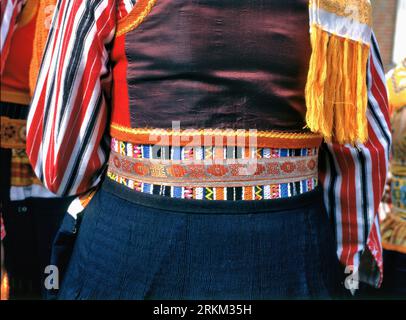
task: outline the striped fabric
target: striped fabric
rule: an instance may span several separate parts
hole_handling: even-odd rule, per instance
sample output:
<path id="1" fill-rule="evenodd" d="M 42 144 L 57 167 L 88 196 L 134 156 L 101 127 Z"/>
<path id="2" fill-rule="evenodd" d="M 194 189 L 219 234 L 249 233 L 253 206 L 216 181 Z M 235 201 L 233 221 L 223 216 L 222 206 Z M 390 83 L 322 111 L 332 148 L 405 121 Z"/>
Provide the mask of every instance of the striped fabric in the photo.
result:
<path id="1" fill-rule="evenodd" d="M 320 179 L 325 191 L 325 202 L 327 210 L 335 224 L 337 243 L 337 253 L 342 263 L 348 266 L 352 266 L 357 270 L 364 252 L 368 249 L 374 258 L 373 267 L 369 265 L 364 267 L 380 271 L 380 277 L 363 269 L 359 270 L 361 279 L 377 286 L 381 283 L 383 270 L 381 241 L 379 228 L 378 207 L 383 194 L 387 171 L 391 144 L 391 136 L 388 101 L 383 68 L 375 36 L 373 36 L 367 76 L 369 102 L 367 111 L 369 138 L 367 143 L 355 146 L 344 146 L 333 143 L 325 145 L 321 152 L 324 156 L 320 171 Z"/>
<path id="2" fill-rule="evenodd" d="M 117 19 L 132 7 L 133 1 L 113 0 L 80 0 L 74 1 L 62 0 L 58 3 L 37 86 L 28 120 L 28 133 L 27 146 L 28 154 L 37 174 L 49 189 L 59 194 L 79 194 L 98 184 L 103 166 L 107 162 L 108 144 L 105 134 L 107 123 L 107 102 L 111 81 L 109 59 Z M 321 150 L 320 179 L 325 191 L 325 204 L 331 218 L 336 224 L 337 253 L 342 263 L 356 270 L 360 264 L 361 256 L 368 250 L 373 258 L 363 264 L 361 279 L 378 286 L 382 279 L 382 253 L 377 213 L 385 182 L 391 138 L 389 124 L 388 105 L 383 70 L 375 40 L 373 37 L 367 77 L 369 91 L 368 120 L 369 139 L 367 143 L 355 146 L 341 145 L 334 143 L 324 144 Z"/>

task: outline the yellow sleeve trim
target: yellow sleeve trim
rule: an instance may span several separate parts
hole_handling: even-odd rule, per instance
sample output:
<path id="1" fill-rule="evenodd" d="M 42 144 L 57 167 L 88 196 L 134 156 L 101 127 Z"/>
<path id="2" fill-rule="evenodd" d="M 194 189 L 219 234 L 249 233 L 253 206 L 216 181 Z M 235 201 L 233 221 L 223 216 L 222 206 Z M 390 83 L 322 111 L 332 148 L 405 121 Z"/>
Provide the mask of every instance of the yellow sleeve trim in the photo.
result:
<path id="1" fill-rule="evenodd" d="M 306 87 L 305 94 L 307 108 L 306 121 L 308 128 L 313 132 L 321 133 L 327 142 L 334 139 L 341 144 L 349 143 L 353 144 L 366 142 L 368 138 L 368 125 L 366 113 L 368 102 L 366 77 L 367 73 L 367 64 L 370 47 L 366 44 L 328 33 L 319 26 L 314 24 L 311 28 L 311 40 L 312 50 Z"/>

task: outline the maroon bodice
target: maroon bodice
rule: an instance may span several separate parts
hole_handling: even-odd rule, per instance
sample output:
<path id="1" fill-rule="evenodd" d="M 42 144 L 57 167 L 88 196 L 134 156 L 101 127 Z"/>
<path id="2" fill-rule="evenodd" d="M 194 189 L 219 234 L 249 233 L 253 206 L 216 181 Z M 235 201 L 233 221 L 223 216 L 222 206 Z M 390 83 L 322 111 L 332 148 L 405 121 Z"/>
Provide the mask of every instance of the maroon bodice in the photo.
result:
<path id="1" fill-rule="evenodd" d="M 170 128 L 173 121 L 180 121 L 181 128 L 217 128 L 275 130 L 302 130 L 305 124 L 305 111 L 304 90 L 311 51 L 309 37 L 308 0 L 158 0 L 152 11 L 141 25 L 126 35 L 126 54 L 128 61 L 127 77 L 131 123 L 132 128 Z"/>

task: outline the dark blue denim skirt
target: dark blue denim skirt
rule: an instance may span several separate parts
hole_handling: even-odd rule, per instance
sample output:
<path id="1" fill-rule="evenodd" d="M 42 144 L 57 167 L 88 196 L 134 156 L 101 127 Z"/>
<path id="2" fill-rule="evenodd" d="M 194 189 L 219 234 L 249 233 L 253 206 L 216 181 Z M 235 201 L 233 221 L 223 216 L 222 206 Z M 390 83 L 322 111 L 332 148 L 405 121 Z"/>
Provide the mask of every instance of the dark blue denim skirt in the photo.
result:
<path id="1" fill-rule="evenodd" d="M 135 192 L 113 182 L 106 180 L 85 211 L 76 242 L 59 293 L 59 299 L 284 299 L 334 298 L 339 292 L 340 282 L 340 268 L 335 252 L 334 233 L 324 208 L 321 189 L 288 199 L 257 201 L 238 201 L 234 202 L 174 199 Z"/>

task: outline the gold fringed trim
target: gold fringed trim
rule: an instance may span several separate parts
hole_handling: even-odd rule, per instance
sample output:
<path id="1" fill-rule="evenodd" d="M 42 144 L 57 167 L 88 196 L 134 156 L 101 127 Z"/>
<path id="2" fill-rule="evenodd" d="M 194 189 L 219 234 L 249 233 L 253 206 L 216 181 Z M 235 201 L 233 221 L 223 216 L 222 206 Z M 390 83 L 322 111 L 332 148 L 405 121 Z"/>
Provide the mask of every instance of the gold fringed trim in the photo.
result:
<path id="1" fill-rule="evenodd" d="M 406 253 L 406 220 L 403 219 L 392 213 L 390 213 L 381 224 L 382 243 L 384 248 L 388 250 L 392 250 L 404 253 Z"/>
<path id="2" fill-rule="evenodd" d="M 110 132 L 111 136 L 119 140 L 125 141 L 138 144 L 157 144 L 161 145 L 170 144 L 178 144 L 184 146 L 188 146 L 215 145 L 221 143 L 224 145 L 229 145 L 246 146 L 268 148 L 318 148 L 322 142 L 322 137 L 318 134 L 310 132 L 289 132 L 267 131 L 233 130 L 209 129 L 191 129 L 183 130 L 136 128 L 125 127 L 118 124 L 112 123 L 110 126 Z"/>
<path id="3" fill-rule="evenodd" d="M 320 134 L 328 141 L 334 140 L 341 144 L 349 143 L 353 144 L 366 142 L 368 134 L 367 118 L 366 114 L 367 106 L 367 85 L 366 81 L 367 71 L 367 63 L 369 55 L 369 45 L 326 32 L 319 26 L 315 24 L 311 26 L 311 36 L 312 54 L 310 59 L 308 76 L 305 93 L 307 108 L 306 120 L 308 128 L 312 131 Z"/>
<path id="4" fill-rule="evenodd" d="M 138 27 L 144 20 L 151 11 L 154 5 L 156 4 L 157 0 L 138 0 L 133 9 L 129 14 L 119 21 L 117 27 L 116 36 L 120 36 Z"/>

